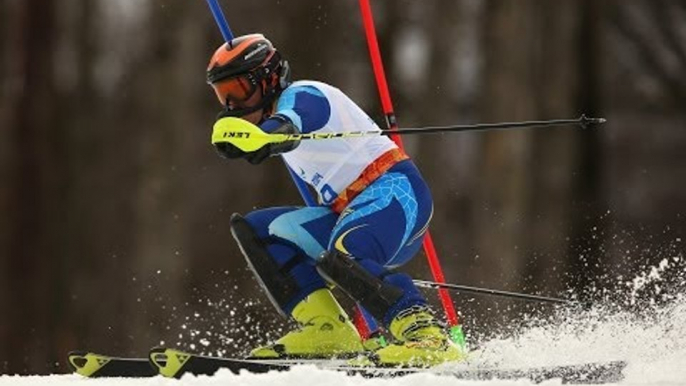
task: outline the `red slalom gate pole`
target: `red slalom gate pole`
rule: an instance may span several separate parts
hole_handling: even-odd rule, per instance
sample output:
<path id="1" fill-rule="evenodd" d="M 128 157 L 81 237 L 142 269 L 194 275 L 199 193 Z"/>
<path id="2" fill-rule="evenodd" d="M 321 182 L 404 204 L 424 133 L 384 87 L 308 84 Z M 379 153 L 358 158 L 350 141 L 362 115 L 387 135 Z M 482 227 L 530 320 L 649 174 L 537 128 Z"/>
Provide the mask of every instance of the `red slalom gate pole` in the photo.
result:
<path id="1" fill-rule="evenodd" d="M 359 0 L 360 7 L 367 41 L 376 81 L 381 100 L 382 106 L 386 119 L 389 130 L 397 130 L 398 126 L 391 99 L 379 48 L 372 12 L 369 0 Z M 438 292 L 448 322 L 451 327 L 451 338 L 457 343 L 464 347 L 464 337 L 450 294 L 445 288 L 440 288 Z M 445 278 L 435 248 L 430 232 L 427 230 L 426 234 L 423 241 L 423 245 L 434 280 L 438 283 L 445 284 Z M 391 138 L 400 148 L 404 150 L 402 140 L 399 135 L 391 134 Z"/>

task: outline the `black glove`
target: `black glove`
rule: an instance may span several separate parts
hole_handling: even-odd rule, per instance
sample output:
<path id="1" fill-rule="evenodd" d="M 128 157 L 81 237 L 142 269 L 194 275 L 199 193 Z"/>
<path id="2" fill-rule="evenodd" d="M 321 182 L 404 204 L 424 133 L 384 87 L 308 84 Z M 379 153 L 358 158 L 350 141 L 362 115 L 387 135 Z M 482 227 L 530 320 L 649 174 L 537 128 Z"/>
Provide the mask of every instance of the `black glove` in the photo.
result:
<path id="1" fill-rule="evenodd" d="M 259 164 L 269 157 L 281 154 L 295 149 L 299 144 L 301 140 L 294 140 L 277 143 L 270 143 L 255 151 L 251 152 L 245 152 L 232 144 L 227 142 L 223 142 L 215 143 L 215 148 L 219 155 L 226 159 L 244 158 L 250 163 L 254 165 Z M 277 134 L 299 134 L 298 130 L 293 124 L 288 121 L 284 120 L 281 126 L 277 127 L 272 133 Z M 221 114 L 218 118 L 219 120 L 225 115 Z"/>
<path id="2" fill-rule="evenodd" d="M 226 142 L 223 142 L 214 144 L 216 152 L 223 158 L 230 159 L 243 158 L 247 153 L 243 151 L 237 147 L 230 143 Z M 216 120 L 219 120 L 224 117 L 231 116 L 228 109 L 224 109 L 217 114 Z"/>
<path id="3" fill-rule="evenodd" d="M 250 163 L 254 165 L 259 164 L 271 155 L 272 155 L 271 144 L 265 146 L 256 151 L 250 152 L 245 152 L 232 144 L 227 142 L 215 143 L 215 149 L 220 156 L 227 159 L 245 158 Z"/>
<path id="4" fill-rule="evenodd" d="M 290 141 L 268 144 L 256 151 L 247 153 L 243 156 L 247 161 L 254 165 L 259 164 L 269 157 L 278 155 L 295 149 L 299 144 L 301 140 L 293 140 L 295 141 Z M 271 133 L 277 134 L 298 134 L 299 132 L 295 126 L 289 122 L 285 122 Z"/>
<path id="5" fill-rule="evenodd" d="M 268 144 L 256 151 L 245 153 L 244 157 L 251 165 L 258 165 L 270 156 L 274 155 L 271 148 L 273 144 Z"/>
<path id="6" fill-rule="evenodd" d="M 242 156 L 244 158 L 250 163 L 254 165 L 258 165 L 266 159 L 272 156 L 274 156 L 293 150 L 300 144 L 300 140 L 289 141 L 276 143 L 270 143 L 255 151 L 251 152 L 244 152 Z M 298 134 L 299 132 L 295 126 L 289 122 L 286 122 L 271 133 L 278 134 Z M 239 151 L 241 151 L 234 146 L 230 145 Z"/>
<path id="7" fill-rule="evenodd" d="M 214 145 L 217 152 L 220 156 L 227 159 L 231 159 L 242 158 L 248 154 L 232 144 L 227 142 L 221 142 Z"/>

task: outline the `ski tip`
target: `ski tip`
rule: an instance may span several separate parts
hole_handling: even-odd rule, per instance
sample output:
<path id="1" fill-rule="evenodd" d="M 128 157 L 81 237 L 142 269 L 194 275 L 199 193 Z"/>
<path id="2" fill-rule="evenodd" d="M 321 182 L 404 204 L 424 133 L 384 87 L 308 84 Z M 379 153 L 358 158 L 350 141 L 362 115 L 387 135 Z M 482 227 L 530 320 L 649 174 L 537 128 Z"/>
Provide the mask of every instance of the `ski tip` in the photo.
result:
<path id="1" fill-rule="evenodd" d="M 160 375 L 170 378 L 178 378 L 183 372 L 183 368 L 186 363 L 191 357 L 191 355 L 174 349 L 162 347 L 155 347 L 149 351 L 149 359 L 151 364 L 156 367 Z"/>
<path id="2" fill-rule="evenodd" d="M 92 377 L 104 366 L 111 360 L 107 357 L 83 351 L 73 351 L 68 354 L 68 361 L 74 372 L 85 377 Z"/>
<path id="3" fill-rule="evenodd" d="M 73 351 L 68 353 L 68 362 L 72 370 L 76 372 L 86 364 L 85 355 L 88 353 L 84 351 Z"/>

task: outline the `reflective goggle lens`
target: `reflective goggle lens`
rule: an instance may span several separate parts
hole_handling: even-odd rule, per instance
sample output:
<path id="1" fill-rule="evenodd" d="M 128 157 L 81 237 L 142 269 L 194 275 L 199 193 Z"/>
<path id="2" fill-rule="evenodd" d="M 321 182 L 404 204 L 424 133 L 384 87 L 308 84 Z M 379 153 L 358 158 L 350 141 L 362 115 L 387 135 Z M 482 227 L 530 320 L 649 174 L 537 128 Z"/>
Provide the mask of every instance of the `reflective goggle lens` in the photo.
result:
<path id="1" fill-rule="evenodd" d="M 217 95 L 222 104 L 226 104 L 231 101 L 234 104 L 240 104 L 252 96 L 256 89 L 256 87 L 246 76 L 239 76 L 241 77 L 230 78 L 213 84 Z"/>

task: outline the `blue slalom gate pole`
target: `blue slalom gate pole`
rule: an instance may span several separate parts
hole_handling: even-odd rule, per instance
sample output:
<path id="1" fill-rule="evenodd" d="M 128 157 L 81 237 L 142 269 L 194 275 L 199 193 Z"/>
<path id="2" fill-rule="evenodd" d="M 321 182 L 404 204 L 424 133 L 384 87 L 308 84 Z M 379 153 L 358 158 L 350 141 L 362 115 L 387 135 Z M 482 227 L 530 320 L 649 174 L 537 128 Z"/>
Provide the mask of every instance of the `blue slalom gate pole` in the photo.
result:
<path id="1" fill-rule="evenodd" d="M 206 0 L 209 7 L 225 41 L 230 44 L 230 43 L 234 36 L 230 28 L 222 9 L 217 0 Z M 311 206 L 316 205 L 316 202 L 312 195 L 303 181 L 297 176 L 293 170 L 287 167 L 289 173 L 306 205 Z"/>
<path id="2" fill-rule="evenodd" d="M 216 0 L 206 0 L 216 22 L 221 32 L 224 39 L 227 43 L 230 43 L 234 36 L 231 30 L 220 6 Z"/>

